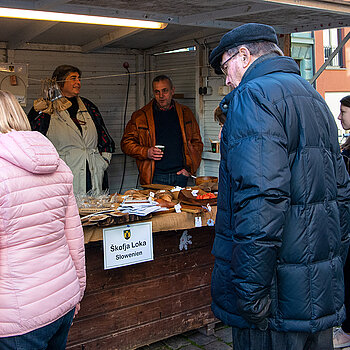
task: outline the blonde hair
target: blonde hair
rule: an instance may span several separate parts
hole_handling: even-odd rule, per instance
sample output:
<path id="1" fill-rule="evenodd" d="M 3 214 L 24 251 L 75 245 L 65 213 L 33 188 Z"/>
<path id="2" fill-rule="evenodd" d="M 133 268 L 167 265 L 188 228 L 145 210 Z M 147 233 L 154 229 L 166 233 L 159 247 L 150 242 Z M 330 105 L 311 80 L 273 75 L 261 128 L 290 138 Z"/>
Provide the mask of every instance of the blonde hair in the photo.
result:
<path id="1" fill-rule="evenodd" d="M 9 92 L 0 90 L 0 133 L 7 133 L 12 130 L 21 131 L 27 131 L 32 130 L 28 119 L 25 113 L 17 100 L 13 94 Z"/>

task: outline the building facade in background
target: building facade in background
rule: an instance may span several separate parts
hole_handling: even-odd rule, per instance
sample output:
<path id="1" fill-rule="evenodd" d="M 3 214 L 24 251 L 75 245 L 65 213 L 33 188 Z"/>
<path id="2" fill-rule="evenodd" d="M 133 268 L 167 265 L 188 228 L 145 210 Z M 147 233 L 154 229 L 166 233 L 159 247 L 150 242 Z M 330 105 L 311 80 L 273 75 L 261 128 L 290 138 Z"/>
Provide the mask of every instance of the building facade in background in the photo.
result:
<path id="1" fill-rule="evenodd" d="M 328 58 L 332 52 L 336 49 L 343 38 L 350 32 L 350 28 L 342 28 L 338 29 L 334 28 L 321 31 L 300 33 L 293 33 L 291 40 L 291 54 L 300 67 L 302 76 L 309 81 Z M 323 71 L 316 81 L 315 86 L 317 90 L 326 101 L 334 116 L 338 126 L 340 143 L 348 132 L 343 130 L 340 123 L 337 119 L 340 106 L 339 102 L 342 97 L 350 94 L 350 40 L 349 40 L 327 68 Z"/>

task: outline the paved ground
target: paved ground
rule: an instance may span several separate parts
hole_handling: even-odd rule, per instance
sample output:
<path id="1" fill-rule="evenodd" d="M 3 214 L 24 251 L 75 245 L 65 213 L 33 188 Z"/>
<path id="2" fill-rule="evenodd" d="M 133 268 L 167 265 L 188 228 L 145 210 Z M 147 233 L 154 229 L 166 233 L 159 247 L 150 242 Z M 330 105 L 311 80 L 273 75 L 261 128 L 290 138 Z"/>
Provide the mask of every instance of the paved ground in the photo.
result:
<path id="1" fill-rule="evenodd" d="M 215 325 L 213 335 L 205 335 L 205 330 L 198 330 L 192 331 L 176 336 L 166 339 L 162 341 L 145 346 L 137 349 L 138 350 L 196 350 L 200 349 L 205 350 L 232 350 L 232 333 L 231 328 L 220 323 Z M 343 350 L 350 350 L 350 347 L 340 349 Z"/>
<path id="2" fill-rule="evenodd" d="M 232 350 L 232 333 L 231 328 L 219 323 L 215 327 L 213 335 L 205 335 L 203 330 L 197 330 L 184 333 L 180 335 L 169 338 L 162 341 L 145 346 L 137 349 L 138 350 L 196 350 L 200 349 L 205 350 Z"/>

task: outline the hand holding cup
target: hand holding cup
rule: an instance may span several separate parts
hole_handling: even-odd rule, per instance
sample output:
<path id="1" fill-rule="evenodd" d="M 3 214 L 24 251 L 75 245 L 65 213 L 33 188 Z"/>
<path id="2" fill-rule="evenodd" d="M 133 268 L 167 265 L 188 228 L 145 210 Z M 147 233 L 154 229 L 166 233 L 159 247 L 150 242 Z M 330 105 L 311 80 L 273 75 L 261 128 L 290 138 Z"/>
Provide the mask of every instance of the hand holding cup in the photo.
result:
<path id="1" fill-rule="evenodd" d="M 164 148 L 166 148 L 162 145 L 156 145 L 156 146 L 149 148 L 147 154 L 148 152 L 148 158 L 151 159 L 158 161 L 156 160 L 161 160 L 163 156 Z"/>

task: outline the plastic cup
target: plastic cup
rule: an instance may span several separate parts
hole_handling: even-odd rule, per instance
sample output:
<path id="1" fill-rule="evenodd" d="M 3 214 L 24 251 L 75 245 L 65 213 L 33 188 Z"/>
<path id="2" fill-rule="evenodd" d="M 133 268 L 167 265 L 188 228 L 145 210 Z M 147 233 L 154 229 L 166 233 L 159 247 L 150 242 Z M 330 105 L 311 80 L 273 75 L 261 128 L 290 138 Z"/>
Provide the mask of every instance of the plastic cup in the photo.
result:
<path id="1" fill-rule="evenodd" d="M 155 145 L 155 147 L 159 149 L 164 153 L 165 146 L 163 145 Z"/>
<path id="2" fill-rule="evenodd" d="M 211 141 L 211 149 L 213 153 L 219 153 L 219 151 L 220 141 Z"/>

